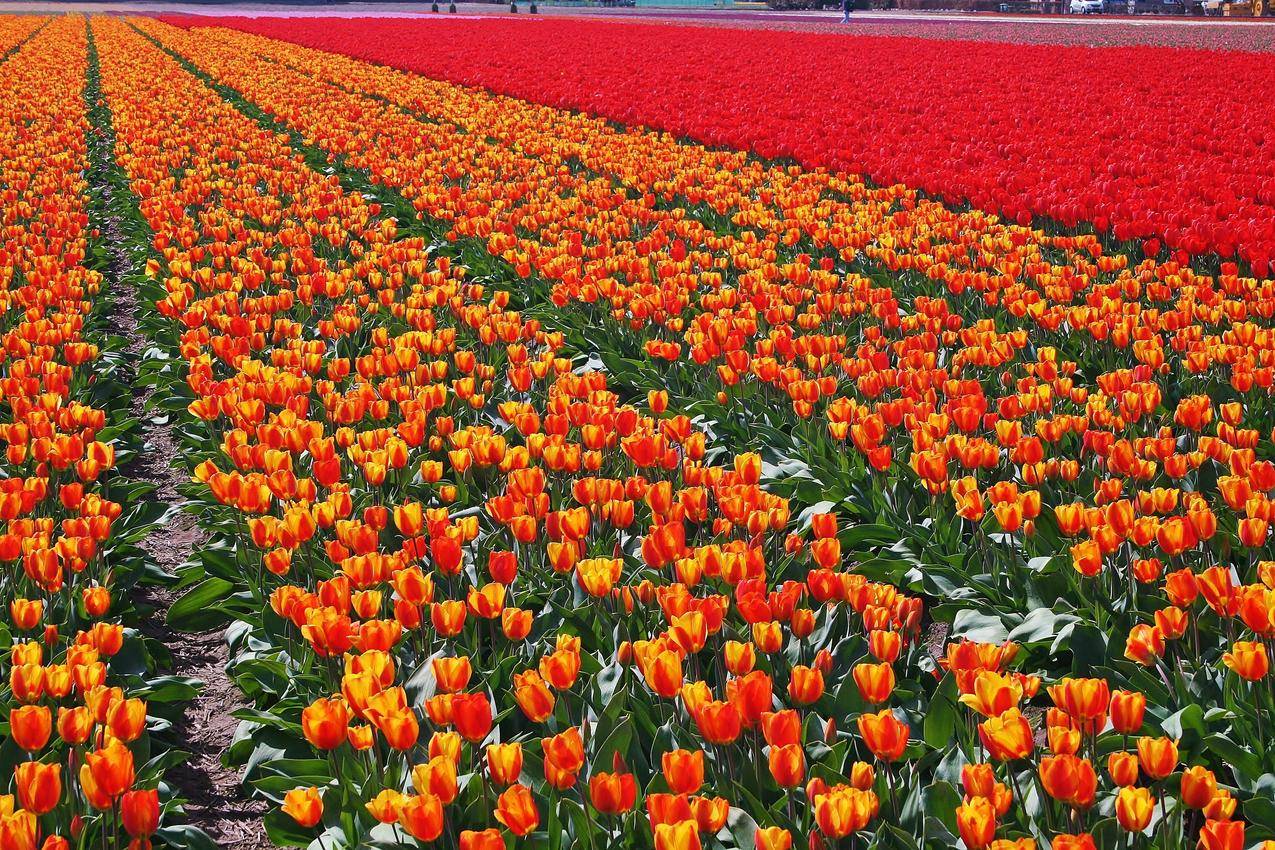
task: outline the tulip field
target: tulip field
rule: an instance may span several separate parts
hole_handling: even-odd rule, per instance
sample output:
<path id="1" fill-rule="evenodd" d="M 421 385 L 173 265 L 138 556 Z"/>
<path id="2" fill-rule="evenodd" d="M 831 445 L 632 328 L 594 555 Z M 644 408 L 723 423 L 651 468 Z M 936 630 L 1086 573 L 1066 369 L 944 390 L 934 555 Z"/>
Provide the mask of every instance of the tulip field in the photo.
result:
<path id="1" fill-rule="evenodd" d="M 967 42 L 557 19 L 328 19 L 0 15 L 0 387 L 0 850 L 462 848 L 572 850 L 1275 850 L 1275 404 L 1275 119 L 1261 101 L 1275 74 L 1270 53 Z M 204 728 L 189 719 L 210 685 L 183 668 L 183 635 L 217 634 L 237 728 L 219 758 L 256 840 L 222 835 L 186 774 Z M 827 72 L 842 50 L 882 78 L 848 91 Z M 180 515 L 201 533 L 170 570 L 159 561 Z M 1052 74 L 1092 73 L 1095 88 L 1052 95 Z M 166 439 L 176 499 L 148 476 Z"/>

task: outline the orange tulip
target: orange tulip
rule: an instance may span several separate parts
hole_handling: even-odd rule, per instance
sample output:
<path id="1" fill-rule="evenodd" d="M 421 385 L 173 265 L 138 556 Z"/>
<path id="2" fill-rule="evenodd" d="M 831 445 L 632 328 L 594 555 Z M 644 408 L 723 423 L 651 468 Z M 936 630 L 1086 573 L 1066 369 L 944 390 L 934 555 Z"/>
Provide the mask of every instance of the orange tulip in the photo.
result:
<path id="1" fill-rule="evenodd" d="M 504 838 L 498 829 L 489 828 L 481 831 L 462 830 L 459 837 L 459 844 L 460 850 L 505 850 L 506 846 Z"/>
<path id="2" fill-rule="evenodd" d="M 281 808 L 284 813 L 288 815 L 299 825 L 304 828 L 312 828 L 323 818 L 323 806 L 321 794 L 316 787 L 296 788 L 287 792 Z"/>
<path id="3" fill-rule="evenodd" d="M 543 722 L 554 712 L 555 698 L 540 674 L 532 669 L 522 673 L 516 673 L 513 677 L 515 699 L 526 717 L 533 722 Z"/>
<path id="4" fill-rule="evenodd" d="M 795 703 L 801 705 L 808 705 L 818 701 L 824 693 L 824 678 L 821 670 L 800 665 L 794 665 L 791 670 L 791 678 L 787 689 L 790 699 Z M 891 680 L 893 678 L 891 669 Z"/>
<path id="5" fill-rule="evenodd" d="M 1126 752 L 1113 752 L 1108 757 L 1107 765 L 1108 773 L 1116 785 L 1121 787 L 1135 784 L 1138 778 L 1139 766 L 1137 758 L 1134 754 Z"/>
<path id="6" fill-rule="evenodd" d="M 310 744 L 320 750 L 333 750 L 346 740 L 349 722 L 349 713 L 345 700 L 338 698 L 330 699 L 320 698 L 303 709 L 301 720 L 303 733 Z"/>
<path id="7" fill-rule="evenodd" d="M 849 786 L 838 786 L 825 793 L 817 794 L 814 798 L 816 823 L 825 836 L 835 840 L 856 833 L 865 827 L 875 815 L 879 806 L 876 796 L 871 791 L 863 791 Z"/>
<path id="8" fill-rule="evenodd" d="M 1125 786 L 1120 789 L 1117 796 L 1115 808 L 1117 819 L 1122 828 L 1130 832 L 1139 832 L 1145 829 L 1150 822 L 1154 807 L 1154 801 L 1148 789 L 1143 787 Z"/>
<path id="9" fill-rule="evenodd" d="M 63 741 L 73 745 L 83 744 L 88 738 L 94 721 L 88 709 L 82 706 L 71 708 L 63 707 L 59 709 L 57 724 L 58 732 Z M 18 737 L 15 732 L 15 743 Z"/>
<path id="10" fill-rule="evenodd" d="M 742 730 L 742 721 L 740 713 L 734 704 L 717 701 L 707 701 L 693 715 L 700 732 L 709 743 L 720 745 L 730 744 L 738 738 Z"/>
<path id="11" fill-rule="evenodd" d="M 1143 771 L 1152 779 L 1157 781 L 1165 778 L 1175 770 L 1178 762 L 1177 742 L 1168 738 L 1162 738 L 1141 737 L 1137 743 L 1137 749 L 1139 761 Z"/>
<path id="12" fill-rule="evenodd" d="M 115 702 L 107 712 L 106 724 L 113 735 L 125 742 L 131 742 L 140 737 L 145 728 L 147 706 L 144 700 L 136 698 L 131 698 Z"/>
<path id="13" fill-rule="evenodd" d="M 993 838 L 997 827 L 996 815 L 991 803 L 986 797 L 975 797 L 956 808 L 956 822 L 962 839 L 970 850 L 981 850 L 989 845 Z"/>
<path id="14" fill-rule="evenodd" d="M 729 814 L 730 806 L 728 801 L 720 797 L 712 797 L 697 796 L 689 798 L 693 816 L 700 832 L 712 835 L 720 831 L 725 825 Z"/>
<path id="15" fill-rule="evenodd" d="M 790 850 L 793 842 L 792 834 L 786 829 L 775 826 L 759 828 L 754 835 L 754 842 L 755 850 Z"/>
<path id="16" fill-rule="evenodd" d="M 693 815 L 688 796 L 663 793 L 654 793 L 647 796 L 646 802 L 647 806 L 648 820 L 653 831 L 659 824 L 673 824 L 693 819 Z"/>
<path id="17" fill-rule="evenodd" d="M 805 758 L 803 749 L 800 745 L 790 744 L 770 747 L 768 758 L 770 771 L 777 784 L 782 787 L 793 787 L 801 783 L 805 775 Z"/>
<path id="18" fill-rule="evenodd" d="M 126 792 L 120 799 L 120 816 L 126 830 L 133 838 L 148 838 L 158 830 L 160 817 L 159 799 L 157 789 Z"/>
<path id="19" fill-rule="evenodd" d="M 1055 704 L 1064 711 L 1077 722 L 1082 731 L 1097 732 L 1105 725 L 1110 697 L 1109 687 L 1105 679 L 1087 679 L 1065 678 L 1055 685 L 1050 687 L 1048 691 Z"/>
<path id="20" fill-rule="evenodd" d="M 890 762 L 897 761 L 902 755 L 907 746 L 910 734 L 908 726 L 896 718 L 891 710 L 884 709 L 875 714 L 865 713 L 858 718 L 859 731 L 870 751 L 881 761 Z"/>
<path id="21" fill-rule="evenodd" d="M 979 726 L 980 739 L 992 758 L 998 761 L 1009 761 L 1027 757 L 1034 750 L 1034 737 L 1029 722 L 1016 707 L 999 716 L 985 720 Z"/>
<path id="22" fill-rule="evenodd" d="M 762 720 L 761 724 L 764 738 L 770 746 L 781 746 L 791 744 L 800 744 L 802 737 L 801 718 L 797 711 L 790 709 L 777 712 L 768 712 L 762 715 Z"/>
<path id="23" fill-rule="evenodd" d="M 497 820 L 517 836 L 522 837 L 533 831 L 539 823 L 539 814 L 530 790 L 521 784 L 513 784 L 499 796 L 494 814 Z"/>
<path id="24" fill-rule="evenodd" d="M 112 799 L 117 798 L 131 787 L 135 778 L 133 754 L 119 740 L 112 740 L 107 746 L 85 756 L 85 765 L 91 774 L 93 781 L 102 794 Z"/>
<path id="25" fill-rule="evenodd" d="M 421 794 L 403 797 L 398 806 L 398 822 L 413 838 L 428 842 L 436 840 L 443 831 L 443 805 L 439 798 L 431 794 Z"/>
<path id="26" fill-rule="evenodd" d="M 1078 808 L 1088 808 L 1094 801 L 1097 783 L 1097 776 L 1089 760 L 1069 755 L 1046 756 L 1040 760 L 1039 775 L 1044 790 L 1053 798 Z"/>
<path id="27" fill-rule="evenodd" d="M 1163 655 L 1165 650 L 1165 637 L 1158 627 L 1145 624 L 1134 625 L 1129 634 L 1126 642 L 1125 657 L 1144 665 L 1149 666 L 1153 665 L 1157 659 Z"/>
<path id="28" fill-rule="evenodd" d="M 1116 691 L 1111 694 L 1110 707 L 1111 722 L 1116 732 L 1123 734 L 1134 734 L 1140 730 L 1143 723 L 1146 704 L 1146 698 L 1144 694 L 1138 692 L 1124 691 Z"/>
<path id="29" fill-rule="evenodd" d="M 884 703 L 888 700 L 894 689 L 896 681 L 894 671 L 890 663 L 886 662 L 876 664 L 864 663 L 855 665 L 852 671 L 852 675 L 860 694 L 865 701 L 872 704 Z"/>
<path id="30" fill-rule="evenodd" d="M 481 692 L 470 694 L 455 694 L 452 699 L 453 720 L 457 732 L 469 742 L 476 744 L 484 740 L 491 730 L 493 723 L 492 708 L 487 696 Z"/>
<path id="31" fill-rule="evenodd" d="M 986 717 L 996 717 L 1013 708 L 1017 707 L 1023 698 L 1023 688 L 1021 682 L 1012 675 L 1004 675 L 994 670 L 981 670 L 974 676 L 972 692 L 963 694 L 958 698 L 960 702 Z"/>
<path id="32" fill-rule="evenodd" d="M 36 850 L 37 846 L 38 824 L 36 813 L 24 810 L 4 814 L 0 814 L 0 845 L 9 850 Z"/>
<path id="33" fill-rule="evenodd" d="M 1196 765 L 1183 772 L 1181 779 L 1181 800 L 1184 806 L 1194 809 L 1203 809 L 1211 803 L 1218 791 L 1216 778 L 1213 772 L 1202 766 Z"/>
<path id="34" fill-rule="evenodd" d="M 59 803 L 62 795 L 61 764 L 45 764 L 33 761 L 19 763 L 15 770 L 14 780 L 18 798 L 23 809 L 42 816 L 53 810 Z"/>
<path id="35" fill-rule="evenodd" d="M 533 613 L 528 610 L 507 607 L 501 611 L 501 624 L 502 632 L 509 641 L 520 641 L 525 639 L 530 632 L 533 621 Z"/>
<path id="36" fill-rule="evenodd" d="M 467 686 L 472 673 L 471 665 L 468 657 L 435 657 L 432 662 L 432 667 L 438 690 L 443 693 L 456 693 L 464 690 Z"/>
<path id="37" fill-rule="evenodd" d="M 28 705 L 10 710 L 10 733 L 15 744 L 28 752 L 35 752 L 45 748 L 52 731 L 52 719 L 50 709 L 44 706 Z"/>
<path id="38" fill-rule="evenodd" d="M 428 762 L 414 766 L 411 773 L 413 786 L 418 794 L 434 796 L 445 806 L 454 801 L 458 793 L 457 767 L 455 761 L 449 756 L 444 754 L 429 758 Z"/>
<path id="39" fill-rule="evenodd" d="M 656 850 L 701 850 L 702 846 L 699 836 L 697 821 L 688 819 L 675 824 L 659 824 L 654 829 L 655 846 Z"/>
<path id="40" fill-rule="evenodd" d="M 517 782 L 522 771 L 523 757 L 521 744 L 514 742 L 513 743 L 491 744 L 486 749 L 488 772 L 493 781 L 503 785 L 509 785 Z"/>
<path id="41" fill-rule="evenodd" d="M 1242 678 L 1248 681 L 1257 681 L 1265 677 L 1269 671 L 1269 662 L 1265 645 L 1257 641 L 1236 641 L 1229 652 L 1224 653 L 1222 660 L 1226 666 Z"/>
<path id="42" fill-rule="evenodd" d="M 661 757 L 662 772 L 671 792 L 675 794 L 695 794 L 704 782 L 704 753 L 700 751 L 690 751 L 678 749 L 666 752 Z"/>
<path id="43" fill-rule="evenodd" d="M 629 773 L 610 773 L 600 772 L 591 777 L 589 783 L 590 800 L 596 810 L 605 815 L 617 815 L 626 813 L 632 809 L 636 803 L 637 787 L 634 776 Z"/>
<path id="44" fill-rule="evenodd" d="M 728 671 L 737 676 L 743 675 L 749 672 L 754 668 L 756 659 L 754 645 L 750 642 L 739 642 L 731 640 L 725 643 L 723 652 L 725 665 Z"/>
<path id="45" fill-rule="evenodd" d="M 1199 847 L 1203 850 L 1242 850 L 1245 846 L 1245 825 L 1243 821 L 1225 821 L 1209 819 L 1202 827 L 1199 836 Z"/>
<path id="46" fill-rule="evenodd" d="M 684 681 L 682 662 L 682 657 L 677 653 L 670 650 L 666 650 L 659 653 L 647 662 L 643 672 L 646 683 L 656 694 L 666 698 L 672 698 L 678 694 Z"/>

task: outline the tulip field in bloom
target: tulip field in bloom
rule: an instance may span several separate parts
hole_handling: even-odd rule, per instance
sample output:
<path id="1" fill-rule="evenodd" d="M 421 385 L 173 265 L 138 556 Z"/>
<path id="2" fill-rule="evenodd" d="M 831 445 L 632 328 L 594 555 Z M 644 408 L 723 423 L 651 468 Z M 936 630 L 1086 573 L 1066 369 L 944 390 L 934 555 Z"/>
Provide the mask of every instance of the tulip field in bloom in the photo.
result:
<path id="1" fill-rule="evenodd" d="M 933 40 L 570 20 L 469 22 L 422 20 L 236 18 L 227 25 L 507 94 L 776 157 L 791 157 L 805 166 L 847 170 L 883 183 L 898 181 L 950 202 L 971 204 L 1022 224 L 1053 222 L 1097 231 L 1148 253 L 1216 254 L 1252 263 L 1261 275 L 1275 263 L 1275 169 L 1271 169 L 1275 116 L 1259 105 L 1275 84 L 1275 66 L 1266 54 L 1141 46 L 1092 47 L 947 41 L 938 49 Z"/>
<path id="2" fill-rule="evenodd" d="M 658 52 L 648 41 L 674 27 L 572 22 L 227 19 L 0 15 L 1 378 L 0 621 L 0 850 L 235 850 L 180 773 L 202 729 L 183 720 L 206 686 L 183 670 L 174 635 L 223 631 L 239 726 L 223 758 L 241 776 L 231 808 L 265 800 L 261 848 L 836 850 L 1275 850 L 1275 554 L 1269 534 L 1275 488 L 1275 282 L 1265 276 L 1272 236 L 1269 109 L 1228 126 L 1191 111 L 1207 92 L 1180 88 L 1155 108 L 1153 69 L 1110 55 L 1137 78 L 1105 146 L 1056 157 L 1076 105 L 1054 106 L 1058 138 L 945 87 L 880 89 L 881 101 L 835 100 L 815 82 L 760 108 L 671 53 L 700 38 L 703 56 L 729 59 L 718 29 L 684 28 Z M 1033 64 L 1085 48 L 984 44 L 921 56 L 911 40 L 818 36 L 891 52 L 896 67 L 940 62 L 1038 82 Z M 1159 50 L 1220 87 L 1270 76 L 1267 56 Z M 173 436 L 180 499 L 161 499 L 144 471 L 162 426 Z M 178 570 L 158 566 L 178 511 L 195 518 L 205 535 Z M 945 148 L 981 116 L 984 157 Z M 691 86 L 721 85 L 721 97 L 688 109 Z M 796 60 L 773 58 L 749 73 L 798 72 Z M 815 36 L 768 31 L 780 52 Z M 1027 168 L 1029 140 L 1058 171 Z"/>

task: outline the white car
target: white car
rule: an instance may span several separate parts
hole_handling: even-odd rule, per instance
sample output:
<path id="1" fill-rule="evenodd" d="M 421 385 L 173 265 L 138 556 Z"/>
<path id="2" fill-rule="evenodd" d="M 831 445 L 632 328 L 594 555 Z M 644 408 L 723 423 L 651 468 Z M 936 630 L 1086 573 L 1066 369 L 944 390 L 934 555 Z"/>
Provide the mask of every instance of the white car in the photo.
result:
<path id="1" fill-rule="evenodd" d="M 1096 14 L 1104 12 L 1104 0 L 1070 0 L 1069 11 L 1073 14 L 1087 14 L 1094 13 Z"/>

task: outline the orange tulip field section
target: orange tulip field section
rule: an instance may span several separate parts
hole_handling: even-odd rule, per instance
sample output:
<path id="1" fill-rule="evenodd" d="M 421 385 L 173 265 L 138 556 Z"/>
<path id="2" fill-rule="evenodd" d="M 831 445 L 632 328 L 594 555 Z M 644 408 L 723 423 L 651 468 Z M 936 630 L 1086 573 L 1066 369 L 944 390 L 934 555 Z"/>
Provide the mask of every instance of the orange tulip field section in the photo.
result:
<path id="1" fill-rule="evenodd" d="M 117 474 L 116 452 L 130 453 L 135 446 L 118 365 L 118 339 L 110 336 L 106 324 L 111 303 L 90 183 L 92 143 L 87 115 L 87 27 L 83 18 L 0 18 L 0 46 L 10 49 L 0 67 L 0 181 L 3 188 L 3 232 L 0 250 L 0 309 L 3 315 L 3 420 L 0 424 L 4 473 L 0 485 L 0 594 L 7 617 L 0 627 L 5 647 L 3 705 L 6 795 L 0 798 L 0 847 L 64 847 L 72 834 L 123 847 L 129 834 L 153 834 L 161 811 L 154 783 L 174 760 L 154 750 L 149 732 L 166 722 L 165 706 L 186 684 L 154 675 L 148 647 L 134 628 L 139 615 L 130 596 L 145 567 L 134 542 L 146 533 L 154 515 L 132 503 L 146 493 Z"/>
<path id="2" fill-rule="evenodd" d="M 185 816 L 164 772 L 183 758 L 167 726 L 195 689 L 142 638 L 141 580 L 178 587 L 170 628 L 225 628 L 244 709 L 227 759 L 243 772 L 243 794 L 271 801 L 263 830 L 276 847 L 817 848 L 1251 848 L 1274 843 L 1275 561 L 1270 560 L 1275 290 L 1271 281 L 1106 252 L 1095 236 L 1051 234 L 938 204 L 907 187 L 776 163 L 234 30 L 126 18 L 0 18 L 0 92 L 5 251 L 0 587 L 7 608 L 3 767 L 14 775 L 0 800 L 0 848 L 217 846 Z M 136 541 L 162 532 L 162 505 L 113 467 L 143 448 L 139 425 L 114 398 L 123 379 L 154 386 L 153 405 L 178 419 L 185 503 L 211 537 L 176 577 L 147 568 Z M 128 372 L 109 319 L 118 286 L 136 287 L 149 363 Z M 120 244 L 110 264 L 102 232 L 107 219 Z"/>

